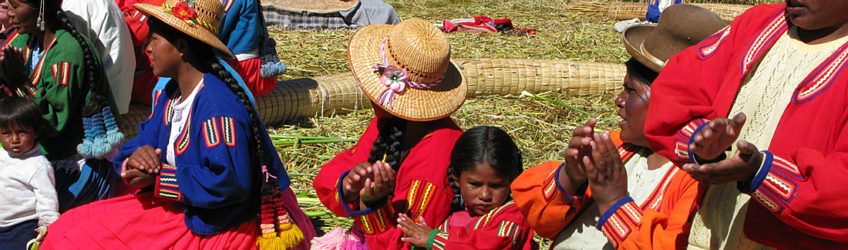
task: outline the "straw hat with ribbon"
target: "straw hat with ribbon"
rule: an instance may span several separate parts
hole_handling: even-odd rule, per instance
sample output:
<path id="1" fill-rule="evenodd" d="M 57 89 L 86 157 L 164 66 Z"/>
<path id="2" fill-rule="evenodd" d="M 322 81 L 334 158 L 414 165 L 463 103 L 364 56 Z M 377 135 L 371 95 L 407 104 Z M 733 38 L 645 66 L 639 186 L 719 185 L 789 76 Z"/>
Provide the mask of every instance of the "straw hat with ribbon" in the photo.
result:
<path id="1" fill-rule="evenodd" d="M 356 32 L 350 40 L 348 54 L 352 71 L 364 93 L 375 103 L 394 116 L 413 121 L 427 121 L 439 119 L 448 116 L 459 108 L 465 102 L 467 87 L 462 75 L 456 66 L 450 60 L 450 46 L 444 34 L 427 21 L 421 19 L 413 18 L 401 22 L 395 26 L 382 24 L 369 25 Z"/>
<path id="2" fill-rule="evenodd" d="M 663 11 L 657 24 L 643 24 L 630 27 L 623 32 L 622 39 L 628 52 L 638 61 L 656 72 L 660 72 L 672 55 L 696 44 L 726 26 L 720 17 L 707 9 L 698 6 L 687 4 L 671 5 Z"/>
<path id="3" fill-rule="evenodd" d="M 232 53 L 217 37 L 217 28 L 224 13 L 223 4 L 218 0 L 190 0 L 184 1 L 168 0 L 160 6 L 145 4 L 133 4 L 133 6 L 146 15 L 157 19 L 172 27 L 213 47 L 228 56 L 233 57 Z M 267 167 L 263 165 L 261 170 L 264 177 L 261 189 L 260 208 L 260 225 L 261 235 L 257 240 L 260 249 L 286 249 L 296 247 L 303 239 L 303 233 L 290 219 L 283 200 L 277 177 L 272 175 L 268 172 Z"/>
<path id="4" fill-rule="evenodd" d="M 149 17 L 153 17 L 176 29 L 209 45 L 218 50 L 228 57 L 234 57 L 232 53 L 221 40 L 217 38 L 218 30 L 218 26 L 224 14 L 224 8 L 220 1 L 204 0 L 189 0 L 185 1 L 173 0 L 167 0 L 161 5 L 155 5 L 139 3 L 133 4 L 134 7 Z"/>

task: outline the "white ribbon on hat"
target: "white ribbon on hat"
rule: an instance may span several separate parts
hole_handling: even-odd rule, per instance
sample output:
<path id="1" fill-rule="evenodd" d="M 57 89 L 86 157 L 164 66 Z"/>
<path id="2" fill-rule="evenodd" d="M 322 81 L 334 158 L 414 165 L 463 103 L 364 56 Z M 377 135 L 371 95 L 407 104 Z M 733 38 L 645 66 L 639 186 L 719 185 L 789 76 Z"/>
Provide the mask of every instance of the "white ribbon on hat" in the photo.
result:
<path id="1" fill-rule="evenodd" d="M 427 84 L 419 83 L 412 81 L 409 77 L 409 71 L 404 68 L 400 68 L 390 65 L 387 59 L 385 51 L 385 45 L 388 38 L 387 34 L 382 41 L 380 48 L 380 52 L 383 63 L 377 63 L 373 68 L 375 73 L 380 73 L 380 82 L 388 87 L 382 92 L 378 101 L 382 106 L 390 109 L 394 109 L 392 104 L 395 94 L 402 94 L 405 90 L 407 86 L 418 89 L 429 89 L 441 83 L 445 76 L 443 76 L 434 82 Z"/>

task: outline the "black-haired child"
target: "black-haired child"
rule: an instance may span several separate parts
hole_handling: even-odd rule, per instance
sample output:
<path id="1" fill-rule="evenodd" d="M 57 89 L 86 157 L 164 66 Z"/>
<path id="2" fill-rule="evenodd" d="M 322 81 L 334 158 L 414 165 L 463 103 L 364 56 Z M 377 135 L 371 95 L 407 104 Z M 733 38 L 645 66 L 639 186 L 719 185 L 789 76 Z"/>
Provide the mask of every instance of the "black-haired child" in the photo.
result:
<path id="1" fill-rule="evenodd" d="M 34 102 L 26 98 L 20 97 L 6 97 L 0 100 L 0 140 L 2 144 L 0 151 L 0 205 L 0 249 L 23 249 L 28 241 L 36 237 L 36 228 L 49 225 L 59 217 L 57 193 L 54 188 L 54 182 L 53 169 L 50 163 L 40 150 L 38 143 L 39 134 L 43 129 L 44 121 L 38 108 Z"/>
<path id="2" fill-rule="evenodd" d="M 401 239 L 418 247 L 430 249 L 494 249 L 537 249 L 538 245 L 533 239 L 533 231 L 511 199 L 509 185 L 523 170 L 520 150 L 506 132 L 496 127 L 488 126 L 479 126 L 466 131 L 457 141 L 452 151 L 449 169 L 450 184 L 455 196 L 451 204 L 452 214 L 437 229 L 433 229 L 422 222 L 415 222 L 402 213 L 398 221 L 398 226 L 407 236 Z"/>

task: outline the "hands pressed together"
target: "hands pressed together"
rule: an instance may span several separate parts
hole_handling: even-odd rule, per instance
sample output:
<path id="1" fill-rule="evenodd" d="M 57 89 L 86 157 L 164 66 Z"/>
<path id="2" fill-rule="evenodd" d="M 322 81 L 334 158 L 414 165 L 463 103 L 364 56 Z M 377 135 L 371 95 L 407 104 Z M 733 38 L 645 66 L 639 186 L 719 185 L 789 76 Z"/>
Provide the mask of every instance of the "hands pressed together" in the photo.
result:
<path id="1" fill-rule="evenodd" d="M 619 200 L 628 196 L 627 187 L 627 175 L 616 146 L 609 137 L 609 132 L 599 133 L 594 133 L 595 119 L 591 119 L 582 126 L 576 128 L 565 152 L 565 163 L 558 177 L 560 182 L 569 193 L 576 194 L 577 190 L 588 182 L 595 200 L 602 214 Z"/>
<path id="2" fill-rule="evenodd" d="M 343 193 L 346 202 L 351 202 L 359 199 L 360 203 L 360 209 L 365 209 L 370 205 L 381 200 L 386 197 L 392 192 L 395 182 L 396 172 L 389 164 L 379 161 L 372 164 L 364 162 L 355 165 L 342 181 Z"/>
<path id="3" fill-rule="evenodd" d="M 27 78 L 22 72 L 25 72 L 24 67 L 25 63 L 22 49 L 8 45 L 0 48 L 0 77 L 4 79 L 6 87 L 13 89 L 20 88 L 25 83 Z"/>
<path id="4" fill-rule="evenodd" d="M 706 184 L 723 184 L 738 181 L 751 181 L 762 163 L 763 157 L 755 145 L 741 139 L 736 143 L 737 151 L 729 158 L 716 161 L 733 143 L 737 139 L 746 119 L 744 112 L 735 115 L 732 119 L 718 118 L 711 121 L 702 129 L 693 136 L 693 143 L 690 147 L 690 152 L 694 154 L 702 164 L 690 163 L 683 165 L 682 169 L 689 173 L 694 179 Z"/>
<path id="5" fill-rule="evenodd" d="M 155 181 L 155 176 L 159 174 L 161 167 L 160 161 L 159 161 L 162 150 L 157 148 L 155 149 L 148 145 L 143 145 L 145 146 L 138 147 L 132 155 L 126 159 L 125 167 L 121 171 L 121 176 L 127 183 L 136 188 L 143 188 L 153 184 Z"/>

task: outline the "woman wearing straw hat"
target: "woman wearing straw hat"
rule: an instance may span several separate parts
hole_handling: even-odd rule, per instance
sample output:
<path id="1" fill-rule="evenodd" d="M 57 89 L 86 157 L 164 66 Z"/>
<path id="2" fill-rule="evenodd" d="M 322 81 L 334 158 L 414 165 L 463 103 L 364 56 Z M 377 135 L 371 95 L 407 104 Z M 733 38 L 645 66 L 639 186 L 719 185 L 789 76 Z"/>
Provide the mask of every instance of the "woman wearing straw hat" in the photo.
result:
<path id="1" fill-rule="evenodd" d="M 844 194 L 848 187 L 848 110 L 845 96 L 848 92 L 848 73 L 845 68 L 848 50 L 848 0 L 786 0 L 785 4 L 758 5 L 736 18 L 728 27 L 699 45 L 683 51 L 671 59 L 655 84 L 645 127 L 648 141 L 657 152 L 678 163 L 697 180 L 712 185 L 706 192 L 703 204 L 693 223 L 690 241 L 695 247 L 708 248 L 753 249 L 763 244 L 770 247 L 814 249 L 848 249 L 848 200 Z"/>
<path id="2" fill-rule="evenodd" d="M 684 4 L 671 6 L 663 12 L 658 24 L 634 25 L 623 32 L 623 41 L 632 58 L 626 62 L 627 73 L 624 79 L 624 88 L 615 101 L 621 121 L 619 131 L 594 133 L 595 119 L 575 129 L 565 153 L 565 163 L 549 162 L 528 169 L 512 183 L 515 202 L 540 236 L 554 239 L 553 249 L 608 249 L 612 248 L 631 249 L 672 249 L 684 247 L 689 233 L 689 222 L 704 187 L 662 155 L 656 154 L 648 147 L 643 128 L 651 94 L 652 83 L 668 58 L 675 53 L 702 40 L 723 27 L 724 23 L 716 14 L 697 6 Z"/>
<path id="3" fill-rule="evenodd" d="M 105 248 L 244 249 L 258 246 L 262 249 L 295 248 L 306 249 L 314 233 L 312 225 L 298 206 L 293 193 L 288 187 L 289 179 L 264 127 L 245 91 L 222 66 L 217 54 L 231 55 L 230 51 L 214 36 L 224 8 L 218 0 L 199 0 L 186 2 L 170 0 L 161 5 L 137 4 L 133 6 L 150 18 L 151 36 L 145 51 L 151 54 L 153 74 L 172 78 L 165 89 L 157 93 L 151 118 L 142 124 L 139 135 L 122 146 L 115 161 L 122 163 L 121 176 L 132 186 L 142 190 L 138 193 L 96 202 L 70 210 L 49 228 L 43 247 L 49 249 L 68 246 Z"/>
<path id="4" fill-rule="evenodd" d="M 114 187 L 120 180 L 110 161 L 100 159 L 123 141 L 123 136 L 119 131 L 116 123 L 117 111 L 100 58 L 89 41 L 72 27 L 60 5 L 62 1 L 10 0 L 9 14 L 18 33 L 11 38 L 8 45 L 3 48 L 0 58 L 0 72 L 6 92 L 14 95 L 31 97 L 39 106 L 43 116 L 50 126 L 40 141 L 42 151 L 54 167 L 60 212 L 95 200 L 109 198 Z"/>
<path id="5" fill-rule="evenodd" d="M 372 100 L 375 116 L 355 147 L 340 154 L 323 166 L 313 184 L 323 204 L 337 215 L 354 218 L 356 227 L 364 231 L 368 246 L 373 249 L 394 249 L 407 248 L 411 245 L 401 242 L 402 232 L 396 226 L 397 213 L 406 213 L 415 221 L 421 220 L 430 225 L 437 225 L 445 220 L 450 212 L 450 205 L 453 195 L 447 182 L 446 174 L 452 147 L 462 132 L 449 116 L 461 106 L 465 99 L 467 88 L 458 69 L 450 60 L 450 46 L 443 33 L 422 19 L 408 19 L 396 25 L 369 25 L 356 32 L 350 40 L 348 56 L 352 70 L 364 93 Z"/>

